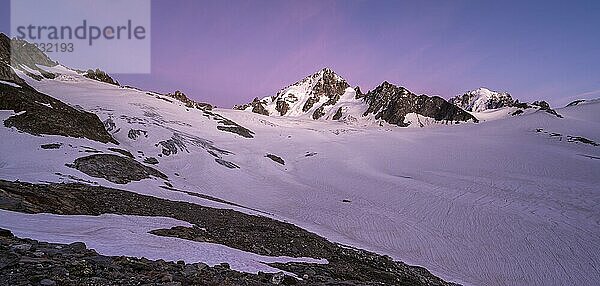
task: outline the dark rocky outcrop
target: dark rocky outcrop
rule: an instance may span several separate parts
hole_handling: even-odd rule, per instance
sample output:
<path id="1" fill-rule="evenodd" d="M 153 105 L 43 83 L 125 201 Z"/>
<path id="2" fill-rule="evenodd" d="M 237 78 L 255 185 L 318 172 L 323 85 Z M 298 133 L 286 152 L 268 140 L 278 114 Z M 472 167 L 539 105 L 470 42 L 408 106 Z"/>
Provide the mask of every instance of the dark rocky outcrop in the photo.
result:
<path id="1" fill-rule="evenodd" d="M 213 112 L 205 111 L 204 114 L 209 117 L 211 117 L 220 124 L 217 128 L 219 130 L 236 134 L 245 138 L 253 138 L 254 132 L 240 125 L 233 121 Z"/>
<path id="2" fill-rule="evenodd" d="M 43 149 L 47 149 L 45 150 L 52 149 L 59 149 L 62 145 L 62 143 L 52 143 L 48 144 L 44 144 L 40 146 Z"/>
<path id="3" fill-rule="evenodd" d="M 342 117 L 343 113 L 342 115 L 342 109 L 343 108 L 339 107 L 334 115 L 332 119 L 334 120 L 338 120 Z"/>
<path id="4" fill-rule="evenodd" d="M 130 129 L 128 132 L 128 138 L 132 139 L 133 140 L 137 140 L 140 136 L 144 136 L 146 139 L 148 136 L 147 131 L 138 129 Z"/>
<path id="5" fill-rule="evenodd" d="M 233 125 L 235 126 L 217 126 L 217 129 L 223 131 L 237 134 L 243 137 L 248 138 L 253 138 L 253 132 L 248 129 L 238 125 Z"/>
<path id="6" fill-rule="evenodd" d="M 320 118 L 325 115 L 324 109 L 324 105 L 322 105 L 313 112 L 312 117 L 315 121 L 316 120 Z"/>
<path id="7" fill-rule="evenodd" d="M 29 86 L 22 83 L 21 88 L 0 84 L 0 110 L 12 110 L 17 113 L 4 121 L 4 126 L 9 127 L 14 127 L 21 131 L 36 135 L 42 135 L 42 134 L 84 138 L 105 143 L 118 143 L 105 129 L 103 124 L 95 114 L 79 110 L 49 96 L 38 92 Z"/>
<path id="8" fill-rule="evenodd" d="M 175 99 L 185 104 L 186 107 L 190 108 L 194 108 L 202 110 L 212 110 L 213 106 L 211 104 L 199 102 L 193 100 L 189 98 L 182 92 L 178 90 L 173 93 L 169 93 L 165 94 L 167 96 Z"/>
<path id="9" fill-rule="evenodd" d="M 168 178 L 165 174 L 153 168 L 144 165 L 131 158 L 110 154 L 95 154 L 89 156 L 78 158 L 75 160 L 73 164 L 69 164 L 68 166 L 76 169 L 92 177 L 103 178 L 117 184 L 126 184 L 132 181 L 141 181 L 139 180 L 150 178 L 151 176 L 167 180 Z"/>
<path id="10" fill-rule="evenodd" d="M 563 142 L 563 140 L 569 143 L 581 143 L 593 146 L 598 147 L 600 146 L 600 143 L 598 143 L 590 139 L 581 136 L 573 135 L 564 135 L 560 133 L 554 132 L 545 131 L 543 128 L 537 128 L 535 133 L 545 134 L 549 136 L 551 138 L 555 138 L 559 140 L 557 141 Z"/>
<path id="11" fill-rule="evenodd" d="M 282 116 L 286 114 L 288 112 L 289 108 L 289 104 L 284 100 L 277 100 L 276 105 L 276 109 Z"/>
<path id="12" fill-rule="evenodd" d="M 236 164 L 232 162 L 219 158 L 215 158 L 215 162 L 230 169 L 239 169 L 240 167 Z"/>
<path id="13" fill-rule="evenodd" d="M 467 121 L 471 120 L 475 122 L 479 122 L 476 118 L 467 112 L 439 97 L 435 96 L 430 97 L 426 95 L 416 95 L 403 87 L 399 87 L 389 83 L 386 81 L 374 89 L 368 92 L 364 97 L 364 101 L 368 104 L 368 110 L 362 115 L 375 114 L 376 119 L 381 119 L 389 123 L 404 127 L 409 126 L 405 121 L 405 116 L 409 113 L 415 113 L 441 121 L 450 122 Z"/>
<path id="14" fill-rule="evenodd" d="M 330 263 L 322 265 L 302 263 L 272 263 L 271 266 L 296 274 L 303 280 L 276 280 L 283 284 L 290 283 L 301 285 L 452 285 L 428 273 L 426 269 L 405 264 L 377 254 L 336 244 L 294 225 L 265 217 L 250 215 L 228 209 L 217 209 L 179 201 L 172 201 L 115 189 L 81 184 L 32 184 L 0 180 L 0 208 L 15 211 L 29 213 L 50 213 L 66 215 L 98 215 L 108 213 L 133 215 L 170 217 L 192 223 L 194 227 L 180 227 L 167 230 L 153 231 L 154 234 L 172 236 L 195 241 L 206 241 L 226 245 L 233 248 L 268 256 L 280 256 L 325 258 Z M 94 267 L 95 263 L 104 259 L 84 259 L 80 256 L 65 255 L 63 259 L 71 261 L 88 261 L 77 268 L 84 271 L 70 271 L 69 279 L 89 279 L 87 277 L 112 277 L 106 274 L 110 267 Z M 126 267 L 116 268 L 130 279 L 149 279 L 140 281 L 155 281 L 155 276 L 143 271 L 155 269 L 152 261 L 126 258 L 113 258 L 127 261 L 149 276 L 145 276 Z M 46 276 L 45 268 L 32 270 L 32 266 L 9 262 L 7 266 L 0 269 L 1 277 L 12 270 L 29 271 L 18 279 L 49 279 L 60 281 L 64 276 Z M 184 281 L 185 275 L 172 264 L 168 264 L 157 273 L 171 272 L 174 281 Z M 254 284 L 252 276 L 237 276 L 241 280 L 229 280 L 224 284 L 219 283 L 206 285 L 264 285 Z M 0 257 L 17 257 L 5 248 L 0 248 L 1 253 Z M 72 247 L 84 253 L 86 247 L 80 243 Z M 183 285 L 203 285 L 200 280 L 194 280 L 196 284 L 192 283 Z M 182 262 L 179 267 L 185 271 L 185 266 Z M 110 281 L 121 281 L 119 276 Z M 7 238 L 8 232 L 0 232 Z M 205 277 L 211 277 L 208 269 Z M 14 244 L 19 244 L 24 241 L 18 241 Z M 271 284 L 273 279 L 267 279 Z M 93 285 L 107 285 L 99 283 Z"/>
<path id="15" fill-rule="evenodd" d="M 581 100 L 576 100 L 571 102 L 564 107 L 570 107 L 578 105 L 587 101 L 583 99 L 579 99 Z"/>
<path id="16" fill-rule="evenodd" d="M 252 112 L 264 115 L 269 115 L 269 113 L 261 102 L 253 102 L 252 105 Z"/>
<path id="17" fill-rule="evenodd" d="M 282 165 L 285 165 L 285 161 L 280 157 L 276 155 L 272 154 L 267 154 L 264 156 Z"/>
<path id="18" fill-rule="evenodd" d="M 156 158 L 152 157 L 148 157 L 146 158 L 145 158 L 143 162 L 147 164 L 154 165 L 158 164 L 159 162 Z"/>
<path id="19" fill-rule="evenodd" d="M 88 78 L 102 82 L 118 86 L 120 86 L 120 84 L 109 75 L 105 72 L 99 69 L 94 70 L 90 69 L 85 73 L 82 75 L 87 78 Z"/>
<path id="20" fill-rule="evenodd" d="M 21 131 L 36 135 L 45 134 L 84 138 L 105 143 L 109 142 L 118 144 L 118 142 L 108 134 L 99 118 L 94 114 L 76 109 L 54 98 L 37 91 L 16 75 L 9 64 L 24 65 L 32 69 L 39 69 L 36 64 L 51 66 L 57 65 L 34 46 L 23 41 L 15 41 L 11 51 L 11 40 L 3 34 L 0 34 L 0 80 L 16 84 L 21 87 L 16 87 L 0 83 L 0 110 L 12 110 L 17 113 L 4 121 L 4 127 L 14 127 Z"/>
<path id="21" fill-rule="evenodd" d="M 238 110 L 244 110 L 248 108 L 248 107 L 252 107 L 251 111 L 254 113 L 265 115 L 269 116 L 269 112 L 265 109 L 266 102 L 262 101 L 257 97 L 256 96 L 251 103 L 240 105 L 236 105 L 232 108 Z"/>
<path id="22" fill-rule="evenodd" d="M 311 109 L 316 102 L 318 102 L 318 98 L 316 97 L 311 97 L 307 99 L 307 100 L 303 106 L 302 111 L 305 112 L 306 112 Z"/>
<path id="23" fill-rule="evenodd" d="M 361 90 L 359 86 L 357 86 L 354 88 L 355 92 L 355 99 L 360 99 L 364 97 L 364 95 Z"/>
<path id="24" fill-rule="evenodd" d="M 559 118 L 563 118 L 563 116 L 558 113 L 553 109 L 550 106 L 546 101 L 535 101 L 531 103 L 523 102 L 519 102 L 519 100 L 515 100 L 515 101 L 511 106 L 519 109 L 511 113 L 512 116 L 519 115 L 524 113 L 523 110 L 529 109 L 533 108 L 534 109 L 540 110 L 555 116 Z"/>
<path id="25" fill-rule="evenodd" d="M 550 106 L 546 101 L 535 101 L 531 104 L 534 106 L 536 106 L 541 110 L 558 117 L 561 118 L 563 118 L 563 116 L 559 114 L 553 109 Z"/>

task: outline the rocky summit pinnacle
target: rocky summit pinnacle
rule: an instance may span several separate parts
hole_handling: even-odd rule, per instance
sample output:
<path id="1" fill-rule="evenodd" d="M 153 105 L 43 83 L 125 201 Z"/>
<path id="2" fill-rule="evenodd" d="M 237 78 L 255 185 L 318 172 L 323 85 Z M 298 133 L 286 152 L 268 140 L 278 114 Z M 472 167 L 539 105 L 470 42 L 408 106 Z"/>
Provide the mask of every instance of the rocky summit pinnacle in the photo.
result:
<path id="1" fill-rule="evenodd" d="M 298 116 L 308 114 L 314 119 L 318 119 L 323 116 L 326 108 L 335 105 L 350 86 L 347 81 L 332 70 L 326 67 L 281 90 L 275 96 L 266 97 L 261 100 L 257 98 L 251 103 L 244 105 L 235 107 L 236 109 L 251 110 L 256 113 L 265 115 Z"/>

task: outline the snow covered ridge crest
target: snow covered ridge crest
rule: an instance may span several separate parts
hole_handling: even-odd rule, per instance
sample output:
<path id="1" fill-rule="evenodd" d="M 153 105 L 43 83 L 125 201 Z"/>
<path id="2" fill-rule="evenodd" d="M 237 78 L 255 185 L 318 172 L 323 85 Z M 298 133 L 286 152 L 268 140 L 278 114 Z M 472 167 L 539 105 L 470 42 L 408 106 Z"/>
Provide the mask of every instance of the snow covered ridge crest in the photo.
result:
<path id="1" fill-rule="evenodd" d="M 515 102 L 515 101 L 508 92 L 503 92 L 493 91 L 484 87 L 482 87 L 474 90 L 469 91 L 462 95 L 458 95 L 450 99 L 449 102 L 467 111 L 476 112 L 482 112 L 486 110 L 512 106 Z"/>

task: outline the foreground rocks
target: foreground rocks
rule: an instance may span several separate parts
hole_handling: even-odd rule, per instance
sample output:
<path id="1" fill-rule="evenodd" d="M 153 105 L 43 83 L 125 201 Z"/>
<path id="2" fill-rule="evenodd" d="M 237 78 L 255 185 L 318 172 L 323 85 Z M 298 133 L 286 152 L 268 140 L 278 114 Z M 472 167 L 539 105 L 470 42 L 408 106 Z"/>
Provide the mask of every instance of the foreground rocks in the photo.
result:
<path id="1" fill-rule="evenodd" d="M 187 264 L 180 262 L 168 262 L 161 260 L 154 261 L 143 258 L 123 257 L 113 257 L 100 255 L 93 250 L 87 249 L 84 243 L 73 243 L 68 245 L 43 242 L 15 237 L 10 231 L 0 228 L 0 280 L 2 285 L 40 285 L 44 286 L 65 285 L 81 286 L 86 285 L 102 286 L 107 285 L 258 285 L 273 285 L 275 281 L 280 285 L 293 285 L 298 284 L 296 279 L 281 273 L 270 274 L 266 273 L 251 274 L 230 270 L 228 264 L 223 264 L 211 267 L 202 263 Z"/>
<path id="2" fill-rule="evenodd" d="M 250 215 L 227 209 L 216 209 L 183 202 L 167 200 L 115 189 L 81 184 L 32 184 L 0 180 L 0 208 L 27 213 L 37 213 L 41 212 L 68 215 L 98 215 L 106 213 L 148 216 L 157 216 L 170 217 L 191 223 L 195 227 L 177 227 L 167 230 L 156 230 L 151 232 L 157 235 L 171 236 L 189 240 L 219 243 L 233 248 L 268 256 L 279 256 L 325 258 L 330 262 L 325 265 L 302 263 L 275 263 L 270 265 L 297 275 L 304 280 L 288 280 L 299 285 L 451 285 L 431 274 L 423 268 L 411 266 L 371 252 L 341 246 L 291 224 L 260 216 Z M 245 274 L 237 274 L 244 276 L 238 280 L 213 284 L 201 282 L 193 285 L 262 285 L 260 275 L 250 278 Z M 285 276 L 265 276 L 269 282 L 288 283 Z M 176 268 L 169 268 L 169 273 L 173 278 L 177 277 Z M 40 270 L 31 273 L 46 273 Z"/>

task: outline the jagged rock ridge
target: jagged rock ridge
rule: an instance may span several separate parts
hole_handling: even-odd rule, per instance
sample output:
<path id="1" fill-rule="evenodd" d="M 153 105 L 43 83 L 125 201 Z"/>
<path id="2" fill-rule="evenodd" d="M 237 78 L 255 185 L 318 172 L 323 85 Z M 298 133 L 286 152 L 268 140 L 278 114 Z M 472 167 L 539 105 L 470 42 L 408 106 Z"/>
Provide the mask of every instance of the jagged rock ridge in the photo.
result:
<path id="1" fill-rule="evenodd" d="M 364 96 L 364 101 L 368 104 L 368 108 L 363 115 L 374 114 L 376 119 L 382 119 L 389 123 L 404 127 L 410 126 L 410 123 L 405 121 L 407 114 L 412 113 L 435 119 L 437 121 L 454 122 L 471 120 L 478 123 L 478 120 L 472 115 L 458 107 L 437 96 L 417 95 L 403 87 L 399 87 L 389 83 L 386 81 Z"/>

